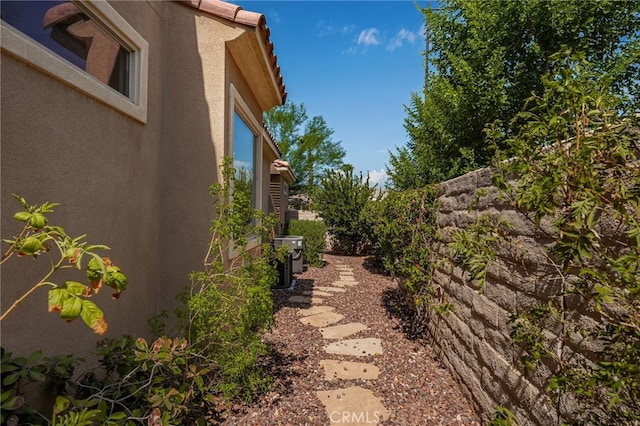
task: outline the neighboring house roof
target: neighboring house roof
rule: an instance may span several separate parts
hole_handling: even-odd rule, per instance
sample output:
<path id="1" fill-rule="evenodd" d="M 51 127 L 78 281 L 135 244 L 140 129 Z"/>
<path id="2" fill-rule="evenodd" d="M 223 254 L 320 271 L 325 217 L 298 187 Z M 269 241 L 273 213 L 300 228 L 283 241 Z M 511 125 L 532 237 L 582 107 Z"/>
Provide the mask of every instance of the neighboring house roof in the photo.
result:
<path id="1" fill-rule="evenodd" d="M 232 22 L 254 28 L 264 56 L 270 73 L 272 82 L 278 92 L 279 98 L 277 101 L 273 99 L 269 102 L 275 105 L 262 105 L 267 110 L 274 106 L 284 104 L 286 101 L 287 94 L 286 90 L 274 50 L 274 46 L 270 39 L 270 30 L 266 24 L 266 19 L 264 15 L 259 13 L 244 10 L 239 6 L 219 0 L 174 0 L 181 3 L 189 5 L 201 11 Z M 233 46 L 231 46 L 233 55 Z"/>
<path id="2" fill-rule="evenodd" d="M 277 159 L 272 162 L 272 172 L 276 172 L 283 176 L 288 183 L 294 182 L 297 178 L 294 172 L 289 163 L 281 159 Z"/>

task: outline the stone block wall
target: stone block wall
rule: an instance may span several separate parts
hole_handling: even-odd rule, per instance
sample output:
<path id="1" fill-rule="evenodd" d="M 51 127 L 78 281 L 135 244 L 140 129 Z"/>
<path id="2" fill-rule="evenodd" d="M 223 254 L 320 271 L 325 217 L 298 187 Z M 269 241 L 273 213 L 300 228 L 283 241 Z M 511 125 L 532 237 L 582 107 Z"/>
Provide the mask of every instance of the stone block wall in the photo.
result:
<path id="1" fill-rule="evenodd" d="M 295 220 L 299 220 L 318 221 L 322 220 L 316 212 L 303 210 L 286 210 L 286 221 Z"/>
<path id="2" fill-rule="evenodd" d="M 459 382 L 477 411 L 486 422 L 491 418 L 496 407 L 502 405 L 511 409 L 523 425 L 558 425 L 558 411 L 545 394 L 544 390 L 550 367 L 543 365 L 531 374 L 525 375 L 518 361 L 518 349 L 511 344 L 509 317 L 517 311 L 531 306 L 540 301 L 546 301 L 559 285 L 545 269 L 543 246 L 549 242 L 542 234 L 537 233 L 528 219 L 514 210 L 510 203 L 501 198 L 497 189 L 491 185 L 491 169 L 481 169 L 441 184 L 437 220 L 444 242 L 438 249 L 444 260 L 436 267 L 434 285 L 440 288 L 444 298 L 455 305 L 455 310 L 448 316 L 432 314 L 428 324 L 428 331 L 439 352 L 440 358 Z M 482 292 L 469 278 L 469 274 L 453 264 L 447 245 L 454 230 L 467 227 L 480 215 L 488 214 L 504 216 L 513 226 L 513 237 L 517 238 L 520 248 L 519 253 L 499 252 L 497 260 L 489 268 Z M 487 195 L 476 197 L 479 190 Z M 468 209 L 472 201 L 476 207 Z"/>

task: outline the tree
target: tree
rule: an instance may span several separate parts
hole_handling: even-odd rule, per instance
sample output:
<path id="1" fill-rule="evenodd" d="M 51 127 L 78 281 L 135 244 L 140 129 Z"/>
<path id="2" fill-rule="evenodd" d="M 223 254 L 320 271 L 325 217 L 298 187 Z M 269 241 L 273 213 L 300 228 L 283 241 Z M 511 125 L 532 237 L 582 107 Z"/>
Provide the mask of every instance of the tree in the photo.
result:
<path id="1" fill-rule="evenodd" d="M 273 109 L 265 113 L 265 122 L 282 150 L 282 157 L 289 162 L 298 179 L 291 187 L 292 192 L 309 192 L 315 185 L 317 179 L 322 177 L 326 170 L 340 168 L 343 164 L 343 159 L 347 153 L 341 146 L 341 142 L 336 142 L 331 139 L 333 132 L 322 116 L 315 116 L 308 120 L 305 104 L 297 105 L 291 102 L 284 105 Z M 304 124 L 304 133 L 300 130 Z"/>
<path id="2" fill-rule="evenodd" d="M 623 109 L 638 109 L 640 101 L 637 97 L 640 81 L 640 2 L 636 0 L 623 1 L 607 0 L 535 0 L 507 1 L 443 0 L 440 10 L 423 10 L 430 32 L 431 50 L 428 57 L 434 72 L 428 72 L 423 95 L 413 93 L 405 122 L 409 143 L 391 156 L 391 167 L 388 171 L 392 185 L 401 188 L 417 179 L 404 180 L 405 173 L 418 173 L 418 186 L 451 178 L 488 163 L 493 155 L 488 145 L 483 142 L 485 125 L 499 120 L 505 136 L 509 136 L 509 126 L 532 93 L 542 93 L 541 76 L 548 71 L 552 55 L 562 50 L 581 51 L 597 71 L 611 78 L 613 91 L 624 98 Z"/>
<path id="3" fill-rule="evenodd" d="M 283 158 L 288 159 L 290 148 L 300 137 L 300 127 L 304 124 L 307 119 L 307 113 L 304 104 L 297 105 L 288 101 L 286 104 L 272 109 L 268 111 L 264 114 L 264 118 L 266 125 L 281 149 Z"/>
<path id="4" fill-rule="evenodd" d="M 315 178 L 322 178 L 326 170 L 340 167 L 343 163 L 343 159 L 346 154 L 345 150 L 340 146 L 340 142 L 335 142 L 330 139 L 334 131 L 328 127 L 322 116 L 316 116 L 307 122 L 304 135 L 299 139 L 297 144 L 292 148 L 291 158 L 295 165 L 294 170 L 302 182 L 306 183 L 306 188 L 311 189 L 315 187 Z"/>
<path id="5" fill-rule="evenodd" d="M 364 178 L 361 172 L 358 176 L 354 174 L 353 166 L 345 165 L 342 169 L 329 171 L 321 180 L 320 184 L 313 193 L 313 207 L 322 217 L 333 240 L 334 248 L 343 249 L 348 253 L 353 255 L 359 252 L 367 241 L 366 222 L 360 219 L 361 213 L 365 207 L 373 198 L 377 187 L 369 185 L 369 177 Z"/>

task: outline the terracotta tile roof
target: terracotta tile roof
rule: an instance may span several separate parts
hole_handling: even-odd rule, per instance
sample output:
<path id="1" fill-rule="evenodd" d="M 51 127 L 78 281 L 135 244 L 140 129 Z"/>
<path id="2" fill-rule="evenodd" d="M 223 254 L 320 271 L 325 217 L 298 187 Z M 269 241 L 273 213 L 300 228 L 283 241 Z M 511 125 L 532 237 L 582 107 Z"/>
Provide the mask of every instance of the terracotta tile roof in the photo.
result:
<path id="1" fill-rule="evenodd" d="M 277 56 L 274 51 L 274 46 L 270 39 L 270 30 L 266 23 L 266 19 L 264 15 L 259 13 L 244 10 L 239 6 L 219 0 L 175 0 L 189 5 L 202 11 L 228 20 L 236 23 L 253 27 L 262 31 L 258 32 L 264 35 L 263 43 L 269 56 L 270 65 L 276 78 L 279 91 L 282 98 L 283 105 L 286 100 L 287 94 L 286 90 L 277 60 Z"/>
<path id="2" fill-rule="evenodd" d="M 272 143 L 276 150 L 279 158 L 282 156 L 282 151 L 278 143 L 271 132 L 268 128 L 266 124 L 266 123 L 263 122 L 263 128 L 269 141 Z"/>

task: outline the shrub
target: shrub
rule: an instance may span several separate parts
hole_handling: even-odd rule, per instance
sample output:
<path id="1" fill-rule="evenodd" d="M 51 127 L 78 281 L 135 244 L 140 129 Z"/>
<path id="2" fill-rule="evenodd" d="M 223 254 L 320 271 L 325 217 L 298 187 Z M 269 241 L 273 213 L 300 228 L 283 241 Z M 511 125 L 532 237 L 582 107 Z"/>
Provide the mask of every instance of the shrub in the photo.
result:
<path id="1" fill-rule="evenodd" d="M 385 198 L 377 201 L 371 201 L 363 211 L 359 220 L 366 225 L 368 239 L 372 241 L 374 252 L 383 262 L 384 267 L 392 274 L 407 277 L 411 276 L 416 265 L 426 268 L 430 263 L 431 244 L 434 240 L 435 232 L 435 213 L 434 206 L 436 191 L 434 186 L 429 188 L 400 191 L 390 191 Z"/>
<path id="2" fill-rule="evenodd" d="M 326 225 L 320 221 L 296 220 L 292 220 L 287 223 L 285 231 L 286 235 L 304 236 L 304 252 L 305 260 L 309 265 L 319 267 L 323 266 L 322 256 L 325 251 L 325 246 L 327 231 Z"/>
<path id="3" fill-rule="evenodd" d="M 215 215 L 211 223 L 211 240 L 203 270 L 191 274 L 191 284 L 177 297 L 184 303 L 177 311 L 181 334 L 174 338 L 163 336 L 152 342 L 128 336 L 100 342 L 98 351 L 101 367 L 82 374 L 74 373 L 79 360 L 72 357 L 60 357 L 42 360 L 40 351 L 27 358 L 15 358 L 2 350 L 2 420 L 48 423 L 48 418 L 25 404 L 21 394 L 21 386 L 27 382 L 45 382 L 55 398 L 52 425 L 102 424 L 107 425 L 200 425 L 217 423 L 217 409 L 224 400 L 241 399 L 250 400 L 270 385 L 270 378 L 264 375 L 258 364 L 259 357 L 266 353 L 266 346 L 262 341 L 263 334 L 273 323 L 271 287 L 278 277 L 272 261 L 281 252 L 275 253 L 267 238 L 275 223 L 274 216 L 266 216 L 251 207 L 250 187 L 244 181 L 234 185 L 236 179 L 244 179 L 232 167 L 229 159 L 225 159 L 222 169 L 225 182 L 212 185 L 210 190 L 215 202 Z M 154 332 L 164 331 L 162 314 L 153 321 Z M 226 258 L 232 251 L 237 255 L 231 259 Z"/>
<path id="4" fill-rule="evenodd" d="M 349 254 L 357 254 L 365 247 L 368 241 L 364 227 L 360 220 L 360 213 L 372 198 L 375 192 L 375 187 L 369 187 L 369 177 L 363 178 L 362 173 L 358 176 L 354 175 L 353 166 L 346 166 L 341 170 L 329 172 L 321 181 L 320 187 L 314 191 L 312 204 L 314 210 L 318 211 L 326 224 L 329 233 L 332 239 L 334 251 L 344 251 Z"/>
<path id="5" fill-rule="evenodd" d="M 361 213 L 360 220 L 367 232 L 368 238 L 372 241 L 374 254 L 381 260 L 385 269 L 393 275 L 401 278 L 404 288 L 408 290 L 416 314 L 413 319 L 412 332 L 418 334 L 422 331 L 426 317 L 426 309 L 434 309 L 440 312 L 445 312 L 453 306 L 437 301 L 431 282 L 432 269 L 436 260 L 438 237 L 435 222 L 435 208 L 436 186 L 402 191 L 391 191 L 381 200 L 371 201 Z"/>
<path id="6" fill-rule="evenodd" d="M 257 365 L 258 357 L 266 353 L 266 346 L 262 341 L 262 334 L 273 324 L 273 304 L 270 289 L 277 280 L 277 272 L 273 264 L 275 253 L 270 243 L 269 234 L 275 228 L 276 219 L 252 208 L 250 195 L 237 193 L 251 187 L 234 185 L 237 177 L 235 170 L 227 159 L 222 167 L 224 182 L 212 185 L 210 191 L 214 199 L 215 211 L 210 230 L 211 240 L 203 271 L 191 273 L 191 285 L 177 297 L 184 304 L 177 312 L 181 325 L 182 334 L 186 337 L 190 348 L 202 359 L 201 365 L 211 364 L 207 367 L 219 375 L 218 390 L 228 398 L 239 398 L 250 399 L 267 385 L 269 380 L 263 376 Z M 225 259 L 232 250 L 238 254 L 231 259 Z M 248 250 L 249 242 L 259 245 L 254 249 Z M 247 220 L 248 216 L 258 220 Z"/>

